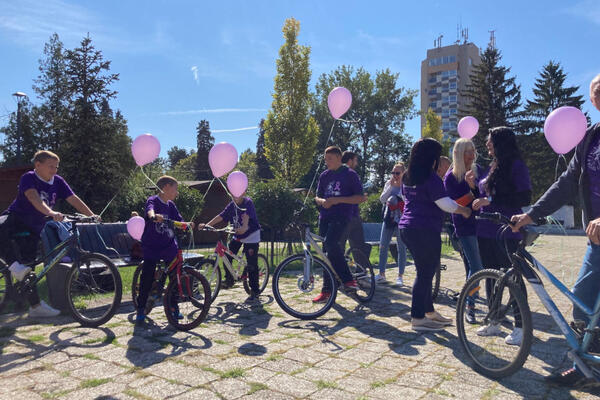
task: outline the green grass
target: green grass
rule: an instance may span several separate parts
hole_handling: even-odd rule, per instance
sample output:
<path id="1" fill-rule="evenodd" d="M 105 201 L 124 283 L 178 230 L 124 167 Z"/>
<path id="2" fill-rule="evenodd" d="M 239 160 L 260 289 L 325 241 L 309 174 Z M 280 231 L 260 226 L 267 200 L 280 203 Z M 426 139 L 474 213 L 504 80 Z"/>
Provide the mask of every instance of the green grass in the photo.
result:
<path id="1" fill-rule="evenodd" d="M 27 338 L 28 341 L 36 343 L 37 342 L 41 342 L 45 340 L 46 338 L 46 336 L 42 335 L 34 335 Z"/>
<path id="2" fill-rule="evenodd" d="M 265 390 L 268 389 L 268 386 L 262 383 L 254 382 L 249 382 L 250 388 L 247 394 L 248 395 L 250 395 L 261 390 Z"/>
<path id="3" fill-rule="evenodd" d="M 242 368 L 234 368 L 227 371 L 221 373 L 220 376 L 223 378 L 236 378 L 243 377 L 245 374 L 245 370 Z"/>
<path id="4" fill-rule="evenodd" d="M 89 379 L 84 381 L 80 384 L 80 388 L 87 388 L 96 387 L 111 381 L 111 379 L 109 378 L 102 378 L 98 379 Z"/>
<path id="5" fill-rule="evenodd" d="M 319 381 L 316 381 L 316 386 L 317 384 L 318 389 L 338 389 L 338 385 L 334 382 L 321 380 L 317 380 Z"/>

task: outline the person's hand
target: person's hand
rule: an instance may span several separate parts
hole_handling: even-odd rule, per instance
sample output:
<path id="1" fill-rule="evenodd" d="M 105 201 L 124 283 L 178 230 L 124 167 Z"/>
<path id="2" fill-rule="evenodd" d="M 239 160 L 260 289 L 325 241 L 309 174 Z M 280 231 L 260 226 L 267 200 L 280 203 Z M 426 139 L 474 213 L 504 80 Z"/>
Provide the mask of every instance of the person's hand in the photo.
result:
<path id="1" fill-rule="evenodd" d="M 195 226 L 194 222 L 190 221 L 189 223 L 190 229 L 191 230 L 193 231 L 195 227 Z"/>
<path id="2" fill-rule="evenodd" d="M 335 197 L 330 197 L 326 199 L 325 200 L 322 204 L 322 207 L 326 209 L 330 208 L 338 203 Z"/>
<path id="3" fill-rule="evenodd" d="M 54 221 L 61 221 L 64 219 L 64 215 L 62 213 L 53 211 L 48 215 L 50 218 L 51 216 Z"/>
<path id="4" fill-rule="evenodd" d="M 206 225 L 205 223 L 200 223 L 197 225 L 197 229 L 200 230 L 204 229 Z"/>
<path id="5" fill-rule="evenodd" d="M 160 223 L 163 222 L 164 218 L 162 214 L 155 214 L 154 217 L 155 221 Z"/>
<path id="6" fill-rule="evenodd" d="M 475 174 L 473 170 L 470 170 L 466 172 L 465 176 L 465 180 L 468 184 L 470 188 L 474 189 L 476 188 L 475 179 Z"/>
<path id="7" fill-rule="evenodd" d="M 589 222 L 586 229 L 586 234 L 592 243 L 597 244 L 595 245 L 600 245 L 600 217 Z"/>
<path id="8" fill-rule="evenodd" d="M 459 210 L 458 210 L 461 215 L 466 219 L 470 218 L 472 211 L 470 208 L 466 207 L 460 206 Z"/>
<path id="9" fill-rule="evenodd" d="M 473 201 L 472 207 L 474 211 L 477 211 L 481 209 L 482 207 L 490 205 L 490 201 L 486 198 L 478 198 Z"/>
<path id="10" fill-rule="evenodd" d="M 528 214 L 516 214 L 518 215 L 513 215 L 511 218 L 511 223 L 513 224 L 511 228 L 513 232 L 517 232 L 521 229 L 520 228 L 526 225 L 531 224 L 534 222 Z"/>

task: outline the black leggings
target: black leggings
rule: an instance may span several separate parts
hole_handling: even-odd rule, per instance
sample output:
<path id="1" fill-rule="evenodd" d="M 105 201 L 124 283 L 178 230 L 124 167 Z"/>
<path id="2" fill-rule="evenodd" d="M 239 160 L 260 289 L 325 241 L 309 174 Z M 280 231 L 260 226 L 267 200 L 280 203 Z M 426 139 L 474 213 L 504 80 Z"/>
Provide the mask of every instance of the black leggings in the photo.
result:
<path id="1" fill-rule="evenodd" d="M 247 270 L 250 289 L 259 295 L 260 290 L 258 282 L 258 257 L 259 243 L 244 243 L 237 240 L 231 240 L 229 243 L 229 248 L 236 256 L 243 243 L 243 251 L 247 261 Z M 227 268 L 225 267 L 226 281 L 232 282 L 233 278 Z M 230 262 L 232 261 L 232 257 L 227 256 Z"/>
<path id="2" fill-rule="evenodd" d="M 502 240 L 488 238 L 478 237 L 478 244 L 482 261 L 483 268 L 490 269 L 507 269 L 511 267 L 511 262 L 504 248 Z M 522 320 L 519 308 L 517 306 L 515 301 L 510 304 L 515 320 L 515 327 L 522 328 Z M 514 239 L 507 239 L 506 242 L 509 252 L 513 253 L 517 249 L 519 241 Z M 490 299 L 493 282 L 488 279 L 486 283 L 486 291 L 487 299 Z M 521 278 L 518 283 L 526 298 L 527 298 L 526 286 Z"/>

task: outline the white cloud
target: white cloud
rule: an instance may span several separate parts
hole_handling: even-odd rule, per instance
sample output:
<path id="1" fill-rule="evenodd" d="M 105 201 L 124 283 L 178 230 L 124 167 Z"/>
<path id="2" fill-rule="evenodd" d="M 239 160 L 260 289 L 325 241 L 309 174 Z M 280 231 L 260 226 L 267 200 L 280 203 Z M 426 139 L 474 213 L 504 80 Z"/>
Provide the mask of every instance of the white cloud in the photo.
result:
<path id="1" fill-rule="evenodd" d="M 267 111 L 266 109 L 254 108 L 219 108 L 215 109 L 200 109 L 196 110 L 176 111 L 162 112 L 158 115 L 190 115 L 208 113 L 233 113 L 256 112 L 263 112 Z"/>
<path id="2" fill-rule="evenodd" d="M 253 126 L 251 127 L 247 127 L 231 129 L 213 130 L 211 130 L 212 133 L 216 133 L 235 132 L 251 130 L 254 130 L 260 128 L 257 126 Z"/>
<path id="3" fill-rule="evenodd" d="M 199 84 L 198 68 L 197 66 L 193 66 L 192 65 L 191 70 L 193 74 L 194 79 L 197 85 L 198 84 Z"/>

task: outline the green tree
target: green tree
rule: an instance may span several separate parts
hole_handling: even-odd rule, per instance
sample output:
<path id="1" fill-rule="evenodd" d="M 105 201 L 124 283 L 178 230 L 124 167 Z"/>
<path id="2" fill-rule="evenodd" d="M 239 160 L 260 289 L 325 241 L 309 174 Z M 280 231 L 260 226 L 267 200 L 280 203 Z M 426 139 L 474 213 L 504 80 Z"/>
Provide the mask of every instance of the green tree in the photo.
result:
<path id="1" fill-rule="evenodd" d="M 257 158 L 256 154 L 249 148 L 240 153 L 239 160 L 236 166 L 236 170 L 242 171 L 247 176 L 250 186 L 258 180 L 257 169 Z"/>
<path id="2" fill-rule="evenodd" d="M 177 146 L 173 146 L 167 151 L 169 168 L 174 168 L 180 160 L 187 158 L 191 153 L 186 150 L 187 149 L 180 148 Z"/>
<path id="3" fill-rule="evenodd" d="M 269 163 L 266 157 L 265 152 L 265 142 L 264 119 L 261 119 L 259 126 L 259 130 L 256 148 L 256 158 L 257 178 L 262 180 L 267 179 L 272 179 L 274 176 L 270 168 Z"/>
<path id="4" fill-rule="evenodd" d="M 500 65 L 501 53 L 497 48 L 490 44 L 481 55 L 481 63 L 474 66 L 470 76 L 470 83 L 461 93 L 466 100 L 465 106 L 458 111 L 463 116 L 469 115 L 475 117 L 479 123 L 479 133 L 473 139 L 479 154 L 487 154 L 485 143 L 489 128 L 497 126 L 513 126 L 516 130 L 520 129 L 517 122 L 521 100 L 520 86 L 515 83 L 516 77 L 507 77 L 511 69 Z"/>
<path id="5" fill-rule="evenodd" d="M 214 145 L 215 140 L 211 133 L 210 128 L 209 121 L 205 120 L 201 120 L 198 124 L 196 129 L 197 133 L 197 145 L 195 173 L 196 173 L 196 179 L 201 180 L 208 180 L 212 179 L 212 174 L 208 160 L 208 155 L 211 149 Z"/>
<path id="6" fill-rule="evenodd" d="M 444 140 L 443 136 L 443 132 L 441 128 L 442 124 L 442 119 L 430 108 L 428 108 L 428 111 L 424 114 L 426 123 L 422 130 L 421 135 L 423 137 L 428 137 L 432 138 L 436 140 L 442 144 L 442 155 L 450 156 L 449 155 L 452 144 L 450 138 Z"/>
<path id="7" fill-rule="evenodd" d="M 271 170 L 276 177 L 282 178 L 294 185 L 309 169 L 317 141 L 319 129 L 315 120 L 310 114 L 310 96 L 308 88 L 311 75 L 309 67 L 310 47 L 299 45 L 297 39 L 301 24 L 293 18 L 286 20 L 283 29 L 285 41 L 279 51 L 279 57 L 276 62 L 277 72 L 275 80 L 272 105 L 264 124 L 265 138 L 265 155 L 271 166 Z"/>
<path id="8" fill-rule="evenodd" d="M 171 169 L 169 173 L 178 180 L 196 180 L 196 170 L 197 156 L 196 152 L 193 152 L 185 158 L 178 161 L 176 165 Z"/>
<path id="9" fill-rule="evenodd" d="M 0 145 L 0 150 L 3 160 L 3 166 L 10 166 L 25 165 L 29 164 L 36 151 L 40 149 L 40 139 L 39 134 L 40 130 L 39 109 L 32 105 L 30 101 L 27 99 L 21 102 L 20 123 L 21 129 L 20 134 L 17 131 L 17 124 L 18 112 L 12 113 L 9 118 L 8 124 L 0 129 L 0 133 L 5 135 L 3 142 Z M 17 156 L 18 138 L 20 136 L 20 146 L 21 154 L 19 160 Z"/>
<path id="10" fill-rule="evenodd" d="M 562 173 L 561 169 L 556 170 L 558 156 L 549 145 L 543 133 L 543 128 L 546 117 L 555 109 L 564 106 L 582 107 L 584 100 L 582 95 L 576 95 L 580 86 L 565 86 L 567 75 L 559 63 L 549 61 L 543 68 L 535 83 L 533 90 L 533 100 L 527 100 L 524 112 L 524 119 L 522 124 L 527 134 L 519 138 L 522 153 L 529 168 L 531 177 L 533 199 L 537 200 L 554 181 L 556 175 Z M 566 159 L 570 159 L 569 154 Z"/>

